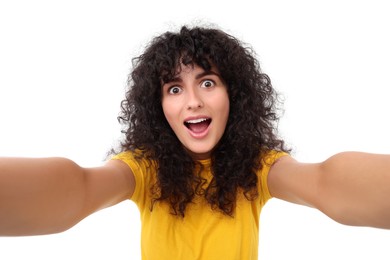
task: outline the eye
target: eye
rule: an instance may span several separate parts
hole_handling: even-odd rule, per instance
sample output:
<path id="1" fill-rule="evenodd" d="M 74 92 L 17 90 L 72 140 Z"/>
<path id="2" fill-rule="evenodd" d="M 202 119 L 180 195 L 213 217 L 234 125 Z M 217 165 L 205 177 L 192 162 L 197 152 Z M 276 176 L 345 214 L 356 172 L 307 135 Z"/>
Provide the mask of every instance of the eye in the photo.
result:
<path id="1" fill-rule="evenodd" d="M 173 86 L 169 88 L 168 91 L 169 94 L 177 94 L 181 92 L 183 90 L 178 86 Z"/>
<path id="2" fill-rule="evenodd" d="M 215 82 L 211 80 L 204 80 L 202 83 L 201 87 L 208 88 L 213 87 L 215 84 Z"/>

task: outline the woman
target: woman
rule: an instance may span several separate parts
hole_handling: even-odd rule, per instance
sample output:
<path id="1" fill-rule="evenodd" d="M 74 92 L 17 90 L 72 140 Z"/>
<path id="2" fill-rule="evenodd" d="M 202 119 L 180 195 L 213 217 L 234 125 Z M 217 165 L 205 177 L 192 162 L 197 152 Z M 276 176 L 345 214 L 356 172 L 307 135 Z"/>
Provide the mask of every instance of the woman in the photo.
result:
<path id="1" fill-rule="evenodd" d="M 168 32 L 154 39 L 143 54 L 135 60 L 134 69 L 129 78 L 129 89 L 123 102 L 120 119 L 125 125 L 125 138 L 117 155 L 103 167 L 83 168 L 65 158 L 45 158 L 39 159 L 5 158 L 0 160 L 0 235 L 28 235 L 60 232 L 67 229 L 94 212 L 129 198 L 135 201 L 141 211 L 142 229 L 142 259 L 257 259 L 259 215 L 264 204 L 272 197 L 316 208 L 342 224 L 390 228 L 390 204 L 386 198 L 390 195 L 390 156 L 350 152 L 338 154 L 321 163 L 301 164 L 288 155 L 289 151 L 277 134 L 277 96 L 267 75 L 262 73 L 252 51 L 235 38 L 219 30 L 203 28 L 183 28 L 177 33 Z"/>

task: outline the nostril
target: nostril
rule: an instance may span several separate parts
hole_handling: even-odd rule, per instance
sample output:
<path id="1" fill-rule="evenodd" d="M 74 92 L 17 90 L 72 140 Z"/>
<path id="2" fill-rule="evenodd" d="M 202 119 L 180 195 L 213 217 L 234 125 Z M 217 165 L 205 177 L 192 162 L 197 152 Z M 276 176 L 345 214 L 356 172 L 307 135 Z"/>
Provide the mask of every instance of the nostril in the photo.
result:
<path id="1" fill-rule="evenodd" d="M 197 108 L 201 108 L 202 106 L 200 103 L 199 104 L 194 106 L 190 105 L 188 105 L 188 110 L 193 109 L 196 107 Z"/>
<path id="2" fill-rule="evenodd" d="M 196 98 L 194 99 L 188 103 L 188 104 L 187 108 L 190 109 L 195 109 L 203 107 L 204 104 L 203 103 L 200 99 Z"/>

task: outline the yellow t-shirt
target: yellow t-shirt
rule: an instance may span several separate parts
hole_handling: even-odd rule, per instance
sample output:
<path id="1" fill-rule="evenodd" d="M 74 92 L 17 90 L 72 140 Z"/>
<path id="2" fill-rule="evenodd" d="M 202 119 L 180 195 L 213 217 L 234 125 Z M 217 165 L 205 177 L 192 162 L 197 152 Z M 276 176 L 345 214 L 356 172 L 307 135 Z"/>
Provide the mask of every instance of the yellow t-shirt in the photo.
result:
<path id="1" fill-rule="evenodd" d="M 275 161 L 286 153 L 271 151 L 264 157 L 262 170 L 258 172 L 259 180 L 259 196 L 255 201 L 249 201 L 240 193 L 238 198 L 234 217 L 230 217 L 212 209 L 202 197 L 198 196 L 192 203 L 187 206 L 184 218 L 169 214 L 169 205 L 165 203 L 155 203 L 152 211 L 150 210 L 151 200 L 150 188 L 155 182 L 155 168 L 150 166 L 145 160 L 136 160 L 131 152 L 123 152 L 112 158 L 124 161 L 133 171 L 136 183 L 135 190 L 131 198 L 139 208 L 142 226 L 141 231 L 141 251 L 143 260 L 183 260 L 201 259 L 210 260 L 214 259 L 233 260 L 241 260 L 258 259 L 259 217 L 262 208 L 271 197 L 267 185 L 267 177 L 270 167 Z M 202 177 L 211 180 L 210 164 L 209 160 L 200 161 L 204 166 Z"/>

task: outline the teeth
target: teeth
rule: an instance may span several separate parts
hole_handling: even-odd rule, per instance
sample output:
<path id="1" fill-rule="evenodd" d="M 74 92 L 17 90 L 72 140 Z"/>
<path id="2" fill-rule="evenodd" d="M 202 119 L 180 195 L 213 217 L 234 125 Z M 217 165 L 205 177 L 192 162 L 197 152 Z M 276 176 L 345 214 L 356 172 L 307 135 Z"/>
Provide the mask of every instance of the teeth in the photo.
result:
<path id="1" fill-rule="evenodd" d="M 186 121 L 186 123 L 193 124 L 202 122 L 208 120 L 205 118 L 199 118 L 201 119 L 197 119 Z"/>

